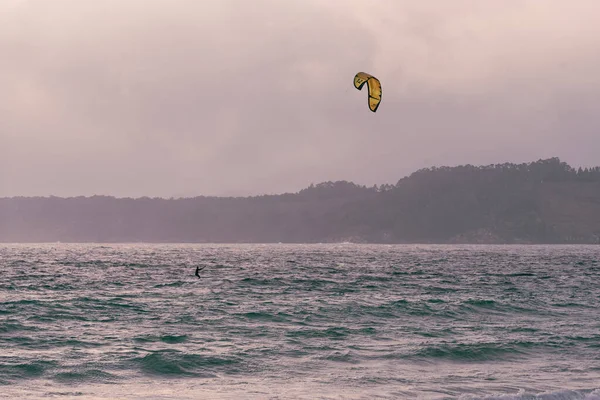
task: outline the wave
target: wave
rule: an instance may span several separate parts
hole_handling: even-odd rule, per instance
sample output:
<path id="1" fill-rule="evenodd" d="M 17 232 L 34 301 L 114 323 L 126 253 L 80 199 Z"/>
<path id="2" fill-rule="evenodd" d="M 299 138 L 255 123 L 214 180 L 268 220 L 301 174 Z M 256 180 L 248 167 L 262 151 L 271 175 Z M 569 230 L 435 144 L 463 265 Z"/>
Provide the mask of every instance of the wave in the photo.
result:
<path id="1" fill-rule="evenodd" d="M 216 373 L 224 371 L 230 373 L 234 372 L 236 365 L 241 362 L 235 357 L 223 357 L 207 356 L 196 354 L 185 353 L 173 350 L 159 350 L 133 360 L 134 364 L 144 373 L 148 375 L 153 375 L 177 377 L 217 377 Z"/>
<path id="2" fill-rule="evenodd" d="M 560 390 L 551 392 L 547 392 L 535 394 L 530 394 L 523 391 L 515 395 L 494 395 L 482 397 L 464 396 L 459 397 L 460 400 L 600 400 L 600 389 L 592 389 L 590 390 Z"/>

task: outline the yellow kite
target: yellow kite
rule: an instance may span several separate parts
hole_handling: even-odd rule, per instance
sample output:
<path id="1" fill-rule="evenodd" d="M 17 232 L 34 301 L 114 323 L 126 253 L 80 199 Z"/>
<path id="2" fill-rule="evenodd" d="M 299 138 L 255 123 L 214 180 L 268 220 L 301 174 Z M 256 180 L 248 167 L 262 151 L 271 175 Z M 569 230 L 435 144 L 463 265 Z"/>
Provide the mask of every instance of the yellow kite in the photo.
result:
<path id="1" fill-rule="evenodd" d="M 354 80 L 354 85 L 356 89 L 361 90 L 366 81 L 368 88 L 368 97 L 369 109 L 375 113 L 381 101 L 382 91 L 380 81 L 376 78 L 369 74 L 362 72 L 360 72 L 355 75 Z"/>

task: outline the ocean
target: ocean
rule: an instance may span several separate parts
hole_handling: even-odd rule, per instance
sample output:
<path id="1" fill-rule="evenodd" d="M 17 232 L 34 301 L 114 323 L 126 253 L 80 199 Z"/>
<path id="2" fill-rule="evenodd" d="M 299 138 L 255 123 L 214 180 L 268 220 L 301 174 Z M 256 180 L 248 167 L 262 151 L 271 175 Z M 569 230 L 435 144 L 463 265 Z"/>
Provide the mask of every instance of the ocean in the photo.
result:
<path id="1" fill-rule="evenodd" d="M 321 244 L 309 245 L 81 244 L 0 244 L 0 399 L 475 399 L 600 399 L 600 246 L 484 246 Z M 194 275 L 197 266 L 204 267 L 199 278 Z"/>

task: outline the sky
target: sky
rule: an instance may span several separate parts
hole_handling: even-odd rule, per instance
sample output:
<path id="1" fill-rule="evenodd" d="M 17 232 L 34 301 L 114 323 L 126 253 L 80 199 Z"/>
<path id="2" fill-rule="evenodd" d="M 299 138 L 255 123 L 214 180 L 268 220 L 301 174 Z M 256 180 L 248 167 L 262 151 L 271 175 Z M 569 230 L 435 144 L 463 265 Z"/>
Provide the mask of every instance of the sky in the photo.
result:
<path id="1" fill-rule="evenodd" d="M 600 3 L 596 0 L 514 0 L 492 1 L 468 0 L 126 0 L 0 0 L 0 196 L 88 196 L 96 194 L 123 197 L 187 197 L 201 195 L 238 196 L 295 192 L 315 182 L 346 180 L 367 185 L 392 183 L 418 169 L 431 166 L 533 161 L 556 156 L 574 166 L 600 165 Z M 366 88 L 359 92 L 352 85 L 354 75 L 361 70 L 379 78 L 384 93 L 377 113 L 368 110 Z"/>

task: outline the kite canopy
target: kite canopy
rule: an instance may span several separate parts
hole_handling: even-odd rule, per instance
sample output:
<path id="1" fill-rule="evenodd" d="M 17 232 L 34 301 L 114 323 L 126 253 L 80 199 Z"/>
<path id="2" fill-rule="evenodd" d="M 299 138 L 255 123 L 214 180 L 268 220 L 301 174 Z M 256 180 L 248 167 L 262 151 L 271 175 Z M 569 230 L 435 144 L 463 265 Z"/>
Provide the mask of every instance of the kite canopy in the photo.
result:
<path id="1" fill-rule="evenodd" d="M 355 75 L 354 80 L 354 85 L 356 89 L 361 90 L 364 84 L 367 83 L 368 87 L 368 100 L 369 108 L 372 112 L 376 112 L 377 108 L 378 108 L 381 101 L 382 91 L 380 81 L 376 78 L 371 75 L 364 72 L 360 72 Z"/>

